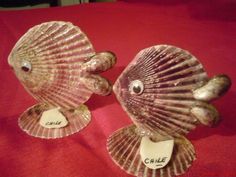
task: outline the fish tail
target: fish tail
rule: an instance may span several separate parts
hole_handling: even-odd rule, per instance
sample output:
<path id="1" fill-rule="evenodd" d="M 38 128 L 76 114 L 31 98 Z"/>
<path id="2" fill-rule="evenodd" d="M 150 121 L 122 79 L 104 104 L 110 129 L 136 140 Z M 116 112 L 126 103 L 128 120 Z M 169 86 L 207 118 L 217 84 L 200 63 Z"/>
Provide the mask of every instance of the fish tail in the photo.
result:
<path id="1" fill-rule="evenodd" d="M 111 85 L 108 80 L 97 74 L 103 72 L 111 68 L 116 62 L 116 55 L 111 52 L 101 52 L 99 53 L 98 53 L 92 57 L 86 62 L 83 64 L 82 69 L 82 73 L 84 73 L 84 75 L 82 77 L 81 82 L 90 90 L 96 94 L 104 96 L 110 94 L 112 90 Z"/>
<path id="2" fill-rule="evenodd" d="M 142 161 L 140 153 L 140 146 L 142 138 L 136 131 L 136 125 L 131 125 L 118 130 L 111 135 L 108 139 L 107 144 L 107 148 L 110 155 L 113 161 L 122 169 L 128 173 L 135 176 L 142 177 L 169 177 L 179 175 L 185 173 L 195 159 L 195 151 L 193 146 L 190 141 L 188 141 L 185 137 L 181 136 L 174 138 L 174 147 L 172 155 L 170 160 L 167 165 L 162 168 L 158 169 L 151 169 L 146 166 Z"/>
<path id="3" fill-rule="evenodd" d="M 215 107 L 209 103 L 211 101 L 220 97 L 226 93 L 229 89 L 231 85 L 231 81 L 229 77 L 226 75 L 221 74 L 223 75 L 217 75 L 212 78 L 202 86 L 194 90 L 193 91 L 193 95 L 194 97 L 197 101 L 195 105 L 191 110 L 191 115 L 195 118 L 202 124 L 208 126 L 216 126 L 219 121 L 219 114 Z"/>
<path id="4" fill-rule="evenodd" d="M 112 89 L 111 85 L 109 81 L 103 77 L 97 74 L 91 74 L 87 76 L 86 76 L 82 78 L 81 77 L 81 82 L 90 90 L 94 93 L 100 95 L 105 96 L 110 94 L 112 90 Z"/>
<path id="5" fill-rule="evenodd" d="M 230 78 L 226 75 L 222 74 L 218 75 L 217 75 L 212 78 L 202 86 L 201 87 L 194 90 L 193 93 L 194 98 L 201 101 L 205 101 L 208 102 L 218 98 L 225 94 L 229 89 L 231 86 L 231 82 Z"/>
<path id="6" fill-rule="evenodd" d="M 116 57 L 114 53 L 110 52 L 100 52 L 91 57 L 88 61 L 83 64 L 82 70 L 84 70 L 89 73 L 100 73 L 105 71 L 113 67 L 116 62 Z"/>
<path id="7" fill-rule="evenodd" d="M 212 127 L 218 124 L 220 120 L 219 114 L 216 108 L 212 105 L 208 103 L 202 101 L 198 101 L 193 108 L 191 108 L 190 112 L 193 117 L 197 119 L 200 123 L 206 126 Z"/>

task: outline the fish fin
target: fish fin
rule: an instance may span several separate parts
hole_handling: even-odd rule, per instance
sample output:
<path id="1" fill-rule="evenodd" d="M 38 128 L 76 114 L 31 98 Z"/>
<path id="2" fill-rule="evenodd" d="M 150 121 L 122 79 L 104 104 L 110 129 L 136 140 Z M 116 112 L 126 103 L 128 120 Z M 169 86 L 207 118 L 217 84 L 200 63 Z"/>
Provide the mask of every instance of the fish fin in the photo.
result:
<path id="1" fill-rule="evenodd" d="M 108 95 L 110 94 L 112 89 L 111 86 L 111 85 L 108 80 L 99 75 L 95 74 L 91 74 L 86 76 L 82 78 L 81 77 L 81 81 L 85 86 L 86 87 L 90 90 L 96 94 L 101 95 L 103 96 Z"/>
<path id="2" fill-rule="evenodd" d="M 195 151 L 193 146 L 190 141 L 188 141 L 184 136 L 179 136 L 174 138 L 174 148 L 173 153 L 171 159 L 168 164 L 164 167 L 159 169 L 151 169 L 145 166 L 141 159 L 140 152 L 140 145 L 142 138 L 136 131 L 136 125 L 131 125 L 118 130 L 111 135 L 108 139 L 107 144 L 107 148 L 109 153 L 113 160 L 117 165 L 128 173 L 135 176 L 142 177 L 158 176 L 161 177 L 170 177 L 174 175 L 180 175 L 184 173 L 190 167 L 192 163 L 195 159 Z"/>
<path id="3" fill-rule="evenodd" d="M 203 101 L 210 101 L 214 99 L 218 98 L 223 95 L 223 94 L 227 92 L 231 85 L 231 81 L 230 78 L 226 75 L 218 75 L 212 78 L 205 84 L 199 88 L 198 88 L 193 91 L 193 95 L 195 99 Z"/>
<path id="4" fill-rule="evenodd" d="M 38 104 L 33 106 L 28 109 L 22 114 L 18 120 L 18 123 L 21 129 L 31 136 L 47 139 L 61 138 L 62 137 L 68 136 L 77 132 L 78 132 L 88 125 L 91 119 L 91 114 L 87 107 L 86 106 L 82 104 L 78 107 L 74 109 L 64 109 L 60 108 L 59 111 L 64 115 L 68 122 L 67 126 L 59 128 L 47 128 L 41 125 L 40 124 L 40 119 L 43 113 L 44 112 L 49 110 L 53 108 L 52 107 L 48 105 L 44 104 Z"/>
<path id="5" fill-rule="evenodd" d="M 219 121 L 219 114 L 216 108 L 212 105 L 205 102 L 199 102 L 201 101 L 197 102 L 195 106 L 190 110 L 192 116 L 198 120 L 198 121 L 204 125 L 212 127 L 210 126 L 212 126 L 216 125 Z"/>
<path id="6" fill-rule="evenodd" d="M 82 69 L 83 70 L 90 73 L 100 73 L 105 71 L 113 67 L 116 62 L 116 57 L 114 53 L 110 52 L 100 52 L 91 57 L 88 61 L 83 64 Z"/>

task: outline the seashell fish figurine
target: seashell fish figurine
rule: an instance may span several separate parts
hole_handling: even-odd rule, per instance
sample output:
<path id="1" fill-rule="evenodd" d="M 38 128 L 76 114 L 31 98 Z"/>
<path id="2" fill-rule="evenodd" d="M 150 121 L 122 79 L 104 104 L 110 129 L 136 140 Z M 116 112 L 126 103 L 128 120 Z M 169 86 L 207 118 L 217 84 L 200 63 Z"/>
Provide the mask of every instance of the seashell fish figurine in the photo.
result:
<path id="1" fill-rule="evenodd" d="M 230 78 L 225 75 L 218 75 L 212 78 L 209 78 L 200 62 L 190 53 L 182 49 L 168 45 L 157 45 L 140 51 L 119 77 L 115 83 L 113 89 L 118 100 L 133 122 L 134 124 L 120 129 L 115 132 L 108 138 L 107 147 L 110 155 L 115 163 L 128 173 L 140 177 L 169 177 L 184 174 L 195 159 L 195 151 L 193 146 L 189 140 L 185 138 L 185 135 L 192 130 L 199 124 L 210 126 L 216 125 L 220 119 L 217 110 L 208 102 L 219 97 L 225 93 L 229 88 L 231 84 Z"/>
<path id="2" fill-rule="evenodd" d="M 115 64 L 116 58 L 114 54 L 110 52 L 104 52 L 96 53 L 91 43 L 86 35 L 81 31 L 79 27 L 73 25 L 72 23 L 60 21 L 53 21 L 37 25 L 28 30 L 19 40 L 15 45 L 8 58 L 8 63 L 13 69 L 17 77 L 26 89 L 39 103 L 31 107 L 21 115 L 18 122 L 21 129 L 25 131 L 29 135 L 42 138 L 58 138 L 70 135 L 79 131 L 85 127 L 91 121 L 91 114 L 89 109 L 83 104 L 89 99 L 93 93 L 104 96 L 110 94 L 112 89 L 109 81 L 99 75 L 99 73 L 108 70 Z"/>

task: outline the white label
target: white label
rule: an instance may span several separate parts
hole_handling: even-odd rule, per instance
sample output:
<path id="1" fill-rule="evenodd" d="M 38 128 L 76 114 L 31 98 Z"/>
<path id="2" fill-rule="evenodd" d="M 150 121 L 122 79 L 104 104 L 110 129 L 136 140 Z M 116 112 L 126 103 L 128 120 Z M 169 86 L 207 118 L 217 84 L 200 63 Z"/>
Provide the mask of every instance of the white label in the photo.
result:
<path id="1" fill-rule="evenodd" d="M 65 127 L 68 123 L 67 119 L 65 117 L 59 110 L 61 108 L 56 108 L 52 109 L 49 110 L 45 111 L 44 111 L 41 117 L 39 122 L 41 126 L 45 127 L 46 128 L 60 128 Z"/>
<path id="2" fill-rule="evenodd" d="M 142 161 L 148 168 L 153 169 L 157 169 L 162 168 L 166 166 L 170 160 L 172 155 L 174 144 L 174 140 L 166 140 L 158 142 L 154 142 L 149 139 L 149 137 L 146 137 L 146 136 L 142 138 L 140 146 L 140 153 Z"/>

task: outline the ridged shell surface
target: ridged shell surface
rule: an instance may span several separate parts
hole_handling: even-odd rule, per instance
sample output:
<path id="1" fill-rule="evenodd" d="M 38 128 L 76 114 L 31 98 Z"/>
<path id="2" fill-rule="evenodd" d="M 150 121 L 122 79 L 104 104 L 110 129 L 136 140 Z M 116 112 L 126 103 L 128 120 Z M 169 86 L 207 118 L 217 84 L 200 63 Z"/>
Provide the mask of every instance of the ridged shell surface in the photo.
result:
<path id="1" fill-rule="evenodd" d="M 13 67 L 16 74 L 19 79 L 29 93 L 40 102 L 46 103 L 57 107 L 68 108 L 74 108 L 88 100 L 93 92 L 89 90 L 81 82 L 81 78 L 84 74 L 81 68 L 83 63 L 90 57 L 95 55 L 93 47 L 86 35 L 77 27 L 70 23 L 57 21 L 43 23 L 32 28 L 24 35 L 21 38 L 14 47 L 8 59 L 9 64 Z"/>
<path id="2" fill-rule="evenodd" d="M 162 135 L 168 135 L 175 136 L 188 133 L 191 130 L 195 128 L 198 121 L 192 116 L 190 111 L 192 107 L 199 103 L 193 96 L 193 90 L 203 85 L 208 79 L 207 75 L 203 67 L 195 57 L 185 50 L 169 45 L 158 45 L 143 50 L 138 53 L 134 59 L 126 68 L 119 77 L 114 85 L 113 89 L 121 105 L 136 125 L 140 128 L 149 132 L 157 132 Z"/>
<path id="3" fill-rule="evenodd" d="M 91 114 L 87 107 L 85 105 L 81 105 L 79 106 L 75 109 L 71 109 L 67 110 L 61 109 L 60 112 L 69 120 L 69 124 L 65 127 L 61 128 L 46 128 L 42 126 L 39 124 L 39 120 L 43 112 L 53 108 L 48 105 L 44 104 L 38 104 L 31 107 L 24 112 L 20 117 L 18 122 L 21 129 L 31 136 L 38 137 L 46 139 L 50 139 L 59 138 L 63 137 L 68 136 L 77 132 L 84 128 L 90 122 L 91 118 Z"/>
<path id="4" fill-rule="evenodd" d="M 155 170 L 147 168 L 141 159 L 140 152 L 140 148 L 141 138 L 136 132 L 136 126 L 132 125 L 118 130 L 111 135 L 108 140 L 107 145 L 108 151 L 112 158 L 115 163 L 128 173 L 135 176 L 140 177 L 170 177 L 183 174 L 190 167 L 192 163 L 195 159 L 195 151 L 193 146 L 187 139 L 182 136 L 175 139 L 175 145 L 174 149 L 173 154 L 169 163 L 163 168 Z"/>

